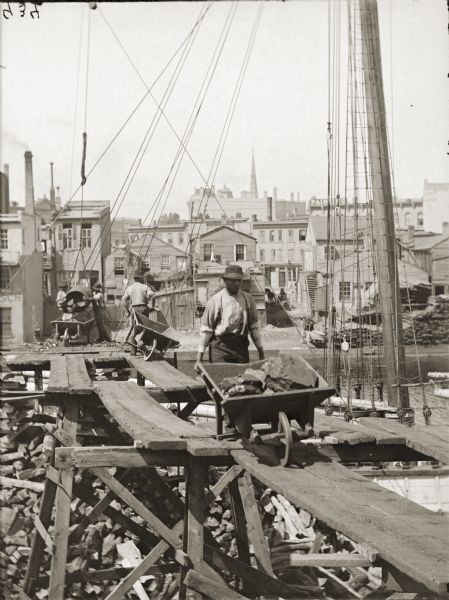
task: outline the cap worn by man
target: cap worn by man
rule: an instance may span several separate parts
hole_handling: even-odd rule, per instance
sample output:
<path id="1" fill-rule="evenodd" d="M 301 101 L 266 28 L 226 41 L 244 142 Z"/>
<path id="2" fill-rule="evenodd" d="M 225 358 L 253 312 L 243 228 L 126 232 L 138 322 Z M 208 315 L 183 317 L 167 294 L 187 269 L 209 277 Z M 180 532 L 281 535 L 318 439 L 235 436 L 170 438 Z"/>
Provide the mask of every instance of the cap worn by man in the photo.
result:
<path id="1" fill-rule="evenodd" d="M 242 280 L 243 278 L 243 272 L 242 268 L 238 265 L 227 265 L 225 271 L 223 275 L 223 279 L 227 279 Z"/>

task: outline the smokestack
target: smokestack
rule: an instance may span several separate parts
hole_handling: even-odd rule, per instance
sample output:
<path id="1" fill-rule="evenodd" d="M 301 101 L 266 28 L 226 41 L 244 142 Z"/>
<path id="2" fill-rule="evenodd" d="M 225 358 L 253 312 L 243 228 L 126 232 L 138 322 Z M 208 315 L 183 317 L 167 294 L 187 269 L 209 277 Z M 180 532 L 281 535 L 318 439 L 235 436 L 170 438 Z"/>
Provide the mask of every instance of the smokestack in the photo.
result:
<path id="1" fill-rule="evenodd" d="M 31 151 L 27 151 L 24 153 L 25 161 L 25 212 L 29 214 L 34 214 L 34 193 L 33 178 L 32 159 L 32 155 Z"/>
<path id="2" fill-rule="evenodd" d="M 9 184 L 9 165 L 5 164 L 4 167 L 4 172 L 0 174 L 1 179 L 0 186 L 0 213 L 5 214 L 10 212 Z"/>
<path id="3" fill-rule="evenodd" d="M 52 208 L 54 209 L 55 207 L 55 190 L 54 185 L 53 162 L 50 162 L 51 174 L 50 196 L 50 200 Z"/>
<path id="4" fill-rule="evenodd" d="M 60 211 L 61 207 L 60 186 L 59 188 L 57 185 L 56 189 L 55 206 L 56 211 Z"/>
<path id="5" fill-rule="evenodd" d="M 278 191 L 277 187 L 274 187 L 273 190 L 273 198 L 275 202 L 278 200 Z"/>
<path id="6" fill-rule="evenodd" d="M 294 200 L 294 194 L 292 191 L 290 194 L 290 198 L 293 203 Z"/>
<path id="7" fill-rule="evenodd" d="M 273 198 L 271 197 L 267 197 L 267 219 L 268 221 L 272 221 L 273 217 Z"/>
<path id="8" fill-rule="evenodd" d="M 297 200 L 299 203 L 300 199 L 300 194 L 301 193 L 297 192 Z"/>

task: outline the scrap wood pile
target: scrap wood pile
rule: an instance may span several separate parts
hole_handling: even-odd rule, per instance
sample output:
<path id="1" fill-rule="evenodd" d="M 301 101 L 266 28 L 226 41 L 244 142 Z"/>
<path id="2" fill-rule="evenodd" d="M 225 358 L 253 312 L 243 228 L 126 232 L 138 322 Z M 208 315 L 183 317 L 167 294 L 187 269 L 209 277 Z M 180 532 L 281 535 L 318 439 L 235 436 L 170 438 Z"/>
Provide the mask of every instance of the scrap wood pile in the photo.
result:
<path id="1" fill-rule="evenodd" d="M 422 345 L 445 344 L 449 343 L 449 296 L 438 296 L 430 302 L 428 307 L 422 311 L 414 311 L 407 319 L 407 314 L 404 314 L 404 325 L 409 324 L 409 327 L 404 326 L 403 338 L 405 344 L 413 344 L 416 336 L 416 343 Z"/>
<path id="2" fill-rule="evenodd" d="M 318 387 L 318 378 L 315 372 L 307 364 L 304 360 L 297 356 L 281 352 L 278 356 L 270 358 L 259 369 L 247 368 L 242 374 L 232 377 L 226 377 L 218 384 L 225 398 L 257 394 L 270 395 L 275 393 L 298 389 Z"/>

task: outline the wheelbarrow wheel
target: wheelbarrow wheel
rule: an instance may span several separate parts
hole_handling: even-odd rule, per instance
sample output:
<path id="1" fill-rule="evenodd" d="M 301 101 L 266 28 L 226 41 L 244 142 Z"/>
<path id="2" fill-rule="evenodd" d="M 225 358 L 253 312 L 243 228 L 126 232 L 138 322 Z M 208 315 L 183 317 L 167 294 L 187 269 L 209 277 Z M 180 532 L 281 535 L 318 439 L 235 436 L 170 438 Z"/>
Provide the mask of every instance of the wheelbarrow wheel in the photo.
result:
<path id="1" fill-rule="evenodd" d="M 145 361 L 149 361 L 155 350 L 156 349 L 157 341 L 155 338 L 153 341 L 153 343 L 150 351 L 148 353 L 145 349 L 144 354 L 144 359 Z"/>
<path id="2" fill-rule="evenodd" d="M 283 457 L 281 457 L 281 465 L 285 467 L 289 466 L 291 458 L 293 444 L 291 426 L 288 418 L 284 411 L 279 412 L 278 429 L 278 433 L 283 433 L 284 437 L 283 436 L 282 442 L 285 446 L 285 451 Z"/>

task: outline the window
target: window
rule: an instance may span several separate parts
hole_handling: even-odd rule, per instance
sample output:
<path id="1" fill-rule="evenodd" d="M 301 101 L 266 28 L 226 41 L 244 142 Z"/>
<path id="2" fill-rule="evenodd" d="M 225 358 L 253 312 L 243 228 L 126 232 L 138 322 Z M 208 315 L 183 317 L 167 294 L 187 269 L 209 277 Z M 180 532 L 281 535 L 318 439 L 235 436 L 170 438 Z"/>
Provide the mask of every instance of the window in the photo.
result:
<path id="1" fill-rule="evenodd" d="M 141 268 L 143 273 L 149 272 L 150 270 L 150 259 L 147 258 L 141 261 Z"/>
<path id="2" fill-rule="evenodd" d="M 279 230 L 278 231 L 278 241 L 282 241 L 283 238 L 282 233 L 283 233 L 281 229 Z"/>
<path id="3" fill-rule="evenodd" d="M 63 229 L 62 233 L 63 237 L 63 249 L 71 249 L 75 246 L 73 246 L 74 238 L 72 224 L 63 224 Z"/>
<path id="4" fill-rule="evenodd" d="M 424 223 L 423 214 L 424 213 L 421 212 L 417 213 L 417 225 L 419 226 L 423 226 Z"/>
<path id="5" fill-rule="evenodd" d="M 269 241 L 274 241 L 275 239 L 274 232 L 275 234 L 274 230 L 270 230 L 269 235 Z"/>
<path id="6" fill-rule="evenodd" d="M 1 249 L 8 249 L 8 230 L 6 229 L 1 229 L 0 232 L 0 245 Z"/>
<path id="7" fill-rule="evenodd" d="M 11 321 L 11 315 L 12 309 L 10 308 L 0 307 L 0 325 L 1 337 L 3 338 L 12 336 Z"/>
<path id="8" fill-rule="evenodd" d="M 260 249 L 260 262 L 264 263 L 265 261 L 265 249 Z"/>
<path id="9" fill-rule="evenodd" d="M 114 275 L 124 275 L 125 271 L 124 256 L 115 256 L 114 259 Z"/>
<path id="10" fill-rule="evenodd" d="M 293 268 L 288 268 L 288 280 L 289 282 L 293 282 L 296 281 L 295 273 L 295 269 Z"/>
<path id="11" fill-rule="evenodd" d="M 206 261 L 210 261 L 212 257 L 213 245 L 210 243 L 206 243 L 204 244 L 203 255 L 203 260 Z"/>
<path id="12" fill-rule="evenodd" d="M 306 229 L 299 229 L 298 232 L 298 240 L 301 241 L 305 241 L 306 237 Z"/>
<path id="13" fill-rule="evenodd" d="M 181 232 L 182 233 L 178 233 L 178 244 L 184 244 L 184 234 Z"/>
<path id="14" fill-rule="evenodd" d="M 161 268 L 165 269 L 170 268 L 170 255 L 162 255 L 161 262 Z"/>
<path id="15" fill-rule="evenodd" d="M 412 214 L 408 212 L 406 213 L 405 214 L 405 226 L 409 227 L 408 226 L 413 224 L 412 221 Z"/>
<path id="16" fill-rule="evenodd" d="M 81 229 L 81 246 L 84 248 L 91 248 L 92 236 L 92 225 L 90 224 L 82 224 Z"/>
<path id="17" fill-rule="evenodd" d="M 259 241 L 264 243 L 265 241 L 265 230 L 260 230 L 259 235 Z"/>
<path id="18" fill-rule="evenodd" d="M 0 288 L 3 289 L 8 288 L 10 283 L 10 270 L 8 266 L 1 266 L 0 269 Z"/>
<path id="19" fill-rule="evenodd" d="M 339 282 L 339 297 L 340 301 L 341 301 L 345 299 L 350 299 L 351 293 L 351 286 L 350 282 Z"/>
<path id="20" fill-rule="evenodd" d="M 244 261 L 246 258 L 245 253 L 246 255 L 245 249 L 245 245 L 243 244 L 236 244 L 235 249 L 235 260 L 238 261 Z"/>
<path id="21" fill-rule="evenodd" d="M 295 249 L 291 248 L 289 249 L 288 250 L 288 262 L 293 262 L 294 260 L 294 250 Z"/>
<path id="22" fill-rule="evenodd" d="M 294 234 L 293 230 L 289 229 L 291 230 L 288 230 L 288 237 L 289 241 L 292 241 L 293 239 L 293 232 Z"/>
<path id="23" fill-rule="evenodd" d="M 278 258 L 278 262 L 283 262 L 283 250 L 281 247 L 279 250 L 278 248 L 277 254 Z"/>
<path id="24" fill-rule="evenodd" d="M 326 245 L 325 247 L 324 245 L 324 257 L 326 261 L 329 257 L 329 260 L 334 260 L 339 257 L 339 254 L 337 250 L 334 246 L 330 246 Z"/>
<path id="25" fill-rule="evenodd" d="M 271 249 L 271 261 L 274 262 L 276 261 L 276 251 L 275 249 Z"/>

